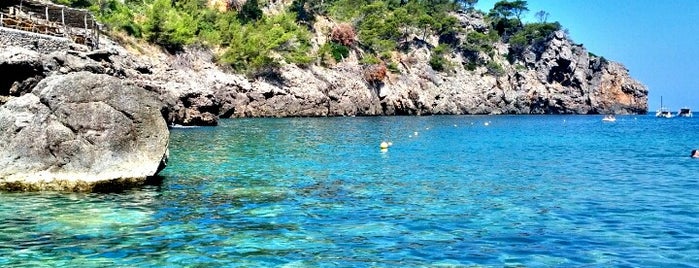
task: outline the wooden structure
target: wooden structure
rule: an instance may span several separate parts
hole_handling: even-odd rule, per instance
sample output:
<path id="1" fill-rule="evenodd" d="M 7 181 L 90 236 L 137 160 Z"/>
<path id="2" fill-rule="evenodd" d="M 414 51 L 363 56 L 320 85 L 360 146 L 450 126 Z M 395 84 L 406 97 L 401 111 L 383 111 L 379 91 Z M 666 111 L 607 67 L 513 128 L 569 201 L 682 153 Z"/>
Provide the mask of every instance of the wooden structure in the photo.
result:
<path id="1" fill-rule="evenodd" d="M 59 37 L 64 37 L 72 40 L 76 43 L 86 45 L 93 49 L 98 48 L 99 40 L 99 25 L 92 14 L 86 10 L 72 8 L 47 2 L 42 2 L 34 0 L 0 0 L 0 27 L 12 28 L 14 29 Z"/>

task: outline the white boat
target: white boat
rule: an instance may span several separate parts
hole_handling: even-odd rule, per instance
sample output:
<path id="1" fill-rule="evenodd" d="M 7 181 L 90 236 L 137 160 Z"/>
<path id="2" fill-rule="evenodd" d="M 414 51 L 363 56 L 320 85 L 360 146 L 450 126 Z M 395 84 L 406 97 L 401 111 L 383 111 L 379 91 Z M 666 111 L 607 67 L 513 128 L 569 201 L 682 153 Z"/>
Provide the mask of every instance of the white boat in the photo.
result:
<path id="1" fill-rule="evenodd" d="M 200 126 L 183 125 L 177 124 L 176 124 L 169 125 L 169 128 L 176 129 L 184 129 L 195 128 L 199 128 Z"/>
<path id="2" fill-rule="evenodd" d="M 665 118 L 672 118 L 673 116 L 671 112 L 665 108 L 665 109 L 662 108 L 656 111 L 656 117 Z"/>
<path id="3" fill-rule="evenodd" d="M 683 107 L 678 112 L 676 116 L 679 117 L 693 117 L 693 115 L 690 108 L 688 107 Z"/>
<path id="4" fill-rule="evenodd" d="M 673 116 L 669 109 L 668 108 L 663 106 L 662 95 L 661 98 L 661 103 L 660 110 L 659 108 L 656 112 L 656 117 L 663 118 L 672 118 Z"/>
<path id="5" fill-rule="evenodd" d="M 612 114 L 609 114 L 605 115 L 603 119 L 602 120 L 602 121 L 607 122 L 615 122 L 616 120 L 615 116 Z"/>

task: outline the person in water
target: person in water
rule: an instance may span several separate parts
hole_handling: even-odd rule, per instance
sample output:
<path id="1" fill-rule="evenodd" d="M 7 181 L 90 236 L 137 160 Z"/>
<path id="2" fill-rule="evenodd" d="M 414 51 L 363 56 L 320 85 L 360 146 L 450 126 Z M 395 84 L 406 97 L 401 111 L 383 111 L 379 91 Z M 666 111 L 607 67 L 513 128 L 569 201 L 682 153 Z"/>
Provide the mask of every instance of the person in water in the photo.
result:
<path id="1" fill-rule="evenodd" d="M 692 158 L 699 158 L 699 150 L 695 149 L 696 150 L 692 150 L 691 155 Z"/>

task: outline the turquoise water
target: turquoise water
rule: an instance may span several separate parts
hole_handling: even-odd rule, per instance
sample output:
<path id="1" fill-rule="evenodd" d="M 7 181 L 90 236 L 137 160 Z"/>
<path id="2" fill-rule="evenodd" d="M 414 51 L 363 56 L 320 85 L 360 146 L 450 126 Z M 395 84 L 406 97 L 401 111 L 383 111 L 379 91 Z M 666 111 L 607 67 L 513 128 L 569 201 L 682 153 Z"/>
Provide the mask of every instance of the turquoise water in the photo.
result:
<path id="1" fill-rule="evenodd" d="M 699 267 L 699 160 L 688 157 L 692 148 L 699 148 L 699 119 L 659 119 L 649 116 L 619 116 L 616 123 L 603 123 L 600 116 L 434 116 L 412 117 L 252 119 L 223 120 L 218 128 L 173 129 L 171 140 L 171 161 L 161 183 L 115 194 L 0 193 L 0 266 L 33 267 L 79 266 L 162 267 L 413 267 L 417 266 L 554 267 Z M 378 149 L 381 140 L 392 140 L 393 146 L 384 153 Z"/>

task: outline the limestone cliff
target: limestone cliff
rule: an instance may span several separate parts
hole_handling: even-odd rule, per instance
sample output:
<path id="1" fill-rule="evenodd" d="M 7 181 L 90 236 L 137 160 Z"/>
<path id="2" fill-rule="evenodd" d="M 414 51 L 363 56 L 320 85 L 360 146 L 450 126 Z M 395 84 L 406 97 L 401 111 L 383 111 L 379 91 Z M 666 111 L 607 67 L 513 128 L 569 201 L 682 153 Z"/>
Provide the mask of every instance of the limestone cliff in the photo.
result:
<path id="1" fill-rule="evenodd" d="M 101 50 L 89 52 L 63 51 L 40 55 L 17 49 L 4 48 L 0 56 L 0 70 L 23 70 L 20 76 L 5 76 L 0 84 L 0 95 L 20 96 L 44 77 L 80 71 L 105 74 L 129 80 L 140 86 L 157 93 L 169 109 L 165 114 L 167 123 L 189 125 L 215 125 L 219 117 L 264 117 L 459 114 L 560 114 L 645 113 L 647 109 L 647 88 L 631 77 L 623 65 L 592 55 L 581 45 L 575 44 L 562 32 L 556 32 L 544 40 L 529 46 L 513 58 L 507 43 L 495 43 L 493 53 L 481 53 L 474 56 L 484 62 L 491 62 L 500 67 L 496 70 L 485 65 L 469 70 L 468 66 L 474 55 L 457 49 L 445 57 L 450 67 L 447 71 L 434 71 L 430 64 L 431 51 L 437 43 L 437 37 L 413 36 L 400 45 L 402 49 L 392 55 L 399 65 L 379 82 L 366 77 L 368 66 L 360 64 L 357 58 L 362 51 L 356 50 L 345 60 L 332 66 L 313 65 L 303 68 L 293 65 L 283 64 L 278 69 L 253 79 L 230 73 L 212 63 L 213 52 L 201 48 L 191 47 L 176 55 L 169 55 L 147 46 L 139 45 L 119 45 L 106 38 L 102 38 Z M 462 29 L 469 31 L 487 31 L 481 16 L 466 13 L 458 14 Z M 322 26 L 316 26 L 315 44 L 326 42 L 327 35 Z"/>
<path id="2" fill-rule="evenodd" d="M 501 64 L 503 71 L 495 74 L 486 67 L 479 67 L 472 71 L 466 70 L 464 56 L 457 53 L 451 55 L 452 70 L 448 72 L 436 72 L 430 65 L 430 44 L 416 38 L 407 44 L 407 52 L 395 55 L 399 60 L 398 72 L 389 74 L 385 80 L 378 84 L 367 82 L 365 78 L 365 69 L 355 62 L 348 61 L 329 68 L 315 66 L 304 69 L 289 65 L 281 67 L 277 77 L 256 80 L 248 87 L 231 91 L 225 88 L 215 93 L 222 105 L 221 115 L 240 117 L 279 116 L 334 116 L 367 115 L 474 114 L 592 114 L 615 113 L 623 114 L 642 113 L 647 112 L 647 88 L 630 77 L 628 71 L 620 64 L 589 55 L 583 46 L 572 44 L 562 32 L 557 32 L 546 41 L 525 51 L 523 60 L 511 63 L 505 59 L 506 47 L 491 59 Z"/>

